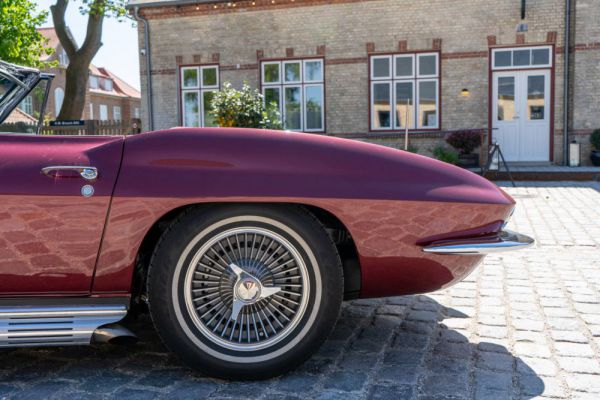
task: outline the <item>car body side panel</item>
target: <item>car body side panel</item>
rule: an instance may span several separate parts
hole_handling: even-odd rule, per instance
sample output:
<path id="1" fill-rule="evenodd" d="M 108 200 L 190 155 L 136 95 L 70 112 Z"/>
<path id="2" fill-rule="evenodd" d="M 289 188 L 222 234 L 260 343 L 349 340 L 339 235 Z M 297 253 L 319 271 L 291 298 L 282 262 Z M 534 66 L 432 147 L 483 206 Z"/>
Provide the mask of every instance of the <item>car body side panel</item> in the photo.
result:
<path id="1" fill-rule="evenodd" d="M 89 295 L 111 196 L 118 173 L 123 145 L 123 137 L 99 137 L 8 135 L 2 134 L 0 141 L 0 296 L 61 295 Z M 42 168 L 50 166 L 75 166 L 97 166 L 100 176 L 93 182 L 88 182 L 96 189 L 93 197 L 82 197 L 81 187 L 88 183 L 76 174 L 59 177 L 46 176 L 41 172 Z"/>
<path id="2" fill-rule="evenodd" d="M 479 263 L 481 256 L 456 256 L 424 254 L 417 243 L 425 238 L 491 226 L 500 226 L 499 222 L 507 218 L 514 206 L 514 201 L 491 183 L 474 174 L 428 158 L 369 144 L 314 135 L 232 129 L 176 129 L 126 138 L 123 165 L 116 187 L 92 291 L 97 294 L 129 291 L 136 254 L 145 235 L 156 221 L 171 210 L 191 204 L 212 203 L 268 202 L 306 204 L 326 209 L 343 222 L 353 237 L 360 257 L 362 276 L 361 297 L 396 295 L 436 290 L 464 277 Z"/>

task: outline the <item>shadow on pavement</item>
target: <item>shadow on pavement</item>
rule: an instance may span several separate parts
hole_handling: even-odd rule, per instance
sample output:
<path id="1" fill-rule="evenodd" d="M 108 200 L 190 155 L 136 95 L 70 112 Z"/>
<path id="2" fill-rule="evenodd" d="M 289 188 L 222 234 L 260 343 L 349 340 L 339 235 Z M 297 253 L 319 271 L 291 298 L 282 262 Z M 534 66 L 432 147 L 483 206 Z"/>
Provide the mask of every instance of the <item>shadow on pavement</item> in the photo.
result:
<path id="1" fill-rule="evenodd" d="M 330 338 L 311 359 L 295 371 L 279 378 L 260 382 L 228 382 L 207 378 L 187 368 L 161 344 L 148 317 L 144 316 L 128 326 L 140 336 L 140 342 L 132 347 L 104 346 L 4 350 L 0 354 L 0 398 L 77 398 L 184 398 L 254 398 L 264 395 L 268 398 L 304 399 L 309 398 L 334 399 L 367 398 L 371 399 L 450 398 L 455 399 L 467 398 L 486 399 L 532 398 L 543 393 L 544 383 L 527 364 L 502 345 L 468 338 L 474 327 L 468 316 L 454 309 L 445 307 L 430 297 L 421 295 L 372 300 L 359 300 L 344 304 L 341 316 Z M 455 329 L 447 328 L 443 320 L 451 320 Z"/>

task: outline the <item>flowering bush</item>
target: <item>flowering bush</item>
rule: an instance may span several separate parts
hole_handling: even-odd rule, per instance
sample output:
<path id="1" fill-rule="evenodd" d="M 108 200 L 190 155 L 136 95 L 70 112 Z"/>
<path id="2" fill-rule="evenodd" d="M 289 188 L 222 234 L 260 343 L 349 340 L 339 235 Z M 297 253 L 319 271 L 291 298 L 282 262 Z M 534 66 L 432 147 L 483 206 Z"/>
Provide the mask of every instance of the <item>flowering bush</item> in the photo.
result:
<path id="1" fill-rule="evenodd" d="M 252 88 L 245 82 L 241 90 L 234 89 L 230 83 L 226 82 L 221 90 L 215 93 L 212 99 L 211 106 L 212 108 L 211 113 L 220 127 L 260 128 L 265 129 L 282 129 L 282 124 L 279 111 L 275 104 L 264 104 L 264 96 L 257 90 Z"/>
<path id="2" fill-rule="evenodd" d="M 466 131 L 457 131 L 450 134 L 446 137 L 446 142 L 456 149 L 462 154 L 471 154 L 475 149 L 481 145 L 481 138 L 479 133 L 474 132 L 464 130 Z"/>

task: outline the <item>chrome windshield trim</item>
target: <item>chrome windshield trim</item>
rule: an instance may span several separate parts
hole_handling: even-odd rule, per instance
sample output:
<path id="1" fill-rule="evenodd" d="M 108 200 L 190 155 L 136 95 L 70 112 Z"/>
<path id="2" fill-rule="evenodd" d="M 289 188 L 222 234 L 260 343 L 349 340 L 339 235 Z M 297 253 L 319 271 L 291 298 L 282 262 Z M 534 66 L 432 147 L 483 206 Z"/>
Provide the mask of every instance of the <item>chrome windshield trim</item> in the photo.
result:
<path id="1" fill-rule="evenodd" d="M 431 244 L 423 248 L 423 252 L 429 253 L 440 254 L 473 255 L 481 255 L 499 252 L 513 251 L 523 249 L 532 246 L 535 241 L 531 237 L 508 230 L 504 230 L 491 237 L 481 238 L 475 238 L 451 240 L 447 240 Z"/>

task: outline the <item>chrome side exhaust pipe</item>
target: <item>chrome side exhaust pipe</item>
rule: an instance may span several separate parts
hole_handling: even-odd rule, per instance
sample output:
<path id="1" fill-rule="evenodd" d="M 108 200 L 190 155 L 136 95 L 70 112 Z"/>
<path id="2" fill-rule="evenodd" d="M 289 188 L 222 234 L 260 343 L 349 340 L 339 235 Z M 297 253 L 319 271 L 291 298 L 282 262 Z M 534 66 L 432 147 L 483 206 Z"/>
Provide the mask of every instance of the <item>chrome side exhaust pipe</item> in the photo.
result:
<path id="1" fill-rule="evenodd" d="M 136 343 L 138 339 L 136 335 L 132 332 L 126 328 L 120 325 L 116 324 L 110 324 L 99 327 L 95 330 L 92 336 L 92 343 L 107 343 L 117 345 L 131 345 Z"/>

